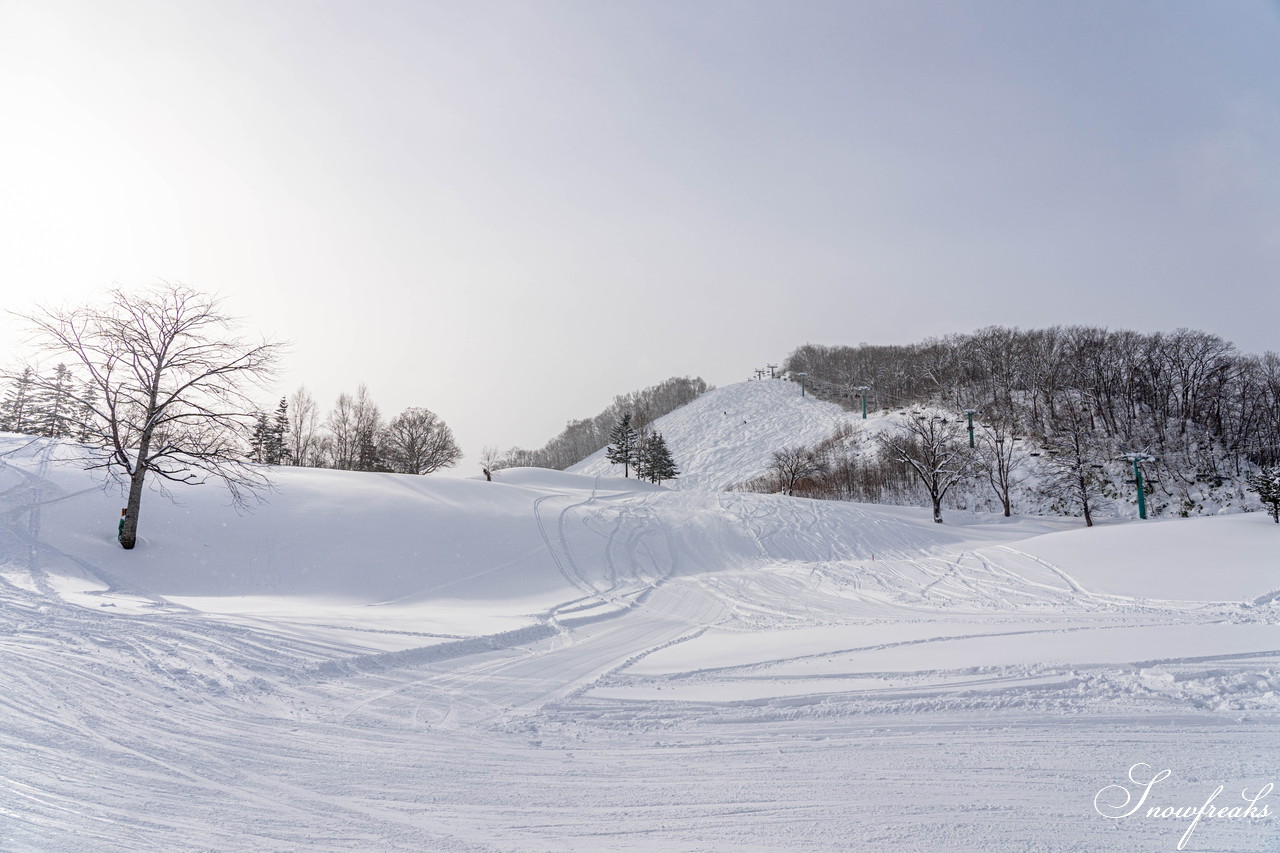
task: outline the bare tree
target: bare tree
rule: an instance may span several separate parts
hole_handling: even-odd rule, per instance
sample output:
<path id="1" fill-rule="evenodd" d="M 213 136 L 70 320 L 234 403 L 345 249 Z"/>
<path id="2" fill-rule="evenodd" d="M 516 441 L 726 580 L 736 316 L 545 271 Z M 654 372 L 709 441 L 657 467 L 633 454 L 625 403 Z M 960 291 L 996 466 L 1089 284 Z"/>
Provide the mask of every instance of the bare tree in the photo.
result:
<path id="1" fill-rule="evenodd" d="M 1000 419 L 983 425 L 979 436 L 976 457 L 976 463 L 982 477 L 986 479 L 1001 502 L 1004 516 L 1011 516 L 1011 490 L 1026 478 L 1022 473 L 1029 459 L 1029 452 L 1019 445 L 1011 427 Z"/>
<path id="2" fill-rule="evenodd" d="M 397 415 L 384 430 L 384 440 L 387 456 L 393 470 L 399 473 L 427 474 L 444 467 L 452 467 L 462 455 L 448 426 L 434 413 L 424 408 L 409 408 Z"/>
<path id="3" fill-rule="evenodd" d="M 943 523 L 941 504 L 947 493 L 956 485 L 970 476 L 972 460 L 962 422 L 958 419 L 916 412 L 905 419 L 903 432 L 897 433 L 886 433 L 881 438 L 882 447 L 896 459 L 906 464 L 915 474 L 929 495 L 932 504 L 933 520 L 937 523 Z"/>
<path id="4" fill-rule="evenodd" d="M 1048 475 L 1043 487 L 1048 494 L 1061 498 L 1068 506 L 1080 508 L 1087 527 L 1093 526 L 1093 513 L 1105 499 L 1105 466 L 1102 461 L 1108 455 L 1107 450 L 1091 428 L 1089 413 L 1082 410 L 1079 402 L 1063 395 L 1058 402 L 1057 432 L 1045 438 L 1044 445 L 1047 457 L 1045 464 Z"/>
<path id="5" fill-rule="evenodd" d="M 325 425 L 328 434 L 325 441 L 328 451 L 328 462 L 333 468 L 341 470 L 351 470 L 355 468 L 358 442 L 354 401 L 349 394 L 342 392 L 338 397 L 326 420 Z"/>
<path id="6" fill-rule="evenodd" d="M 387 471 L 384 458 L 383 437 L 385 423 L 379 408 L 373 400 L 365 384 L 360 383 L 353 401 L 353 409 L 355 441 L 355 460 L 354 469 L 361 471 Z"/>
<path id="7" fill-rule="evenodd" d="M 269 484 L 262 469 L 243 463 L 244 439 L 252 429 L 254 407 L 245 390 L 272 375 L 281 344 L 266 341 L 250 343 L 234 335 L 239 321 L 223 312 L 220 300 L 181 284 L 164 284 L 134 293 L 113 287 L 104 306 L 41 310 L 19 316 L 31 325 L 34 339 L 46 353 L 70 355 L 84 389 L 75 400 L 90 451 L 88 468 L 103 469 L 128 481 L 128 497 L 119 538 L 124 549 L 135 547 L 144 484 L 152 473 L 164 482 L 196 484 L 213 477 L 225 483 L 237 504 Z"/>
<path id="8" fill-rule="evenodd" d="M 291 458 L 294 465 L 311 467 L 317 463 L 319 416 L 318 407 L 314 399 L 304 386 L 300 386 L 289 398 L 289 425 Z"/>
<path id="9" fill-rule="evenodd" d="M 823 473 L 826 469 L 825 457 L 817 449 L 801 446 L 792 446 L 778 450 L 773 453 L 769 468 L 770 472 L 776 477 L 780 491 L 787 496 L 793 495 L 801 481 Z"/>
<path id="10" fill-rule="evenodd" d="M 492 474 L 501 467 L 502 459 L 502 454 L 496 446 L 489 445 L 482 448 L 480 459 L 478 461 L 482 468 L 486 481 L 492 481 Z"/>

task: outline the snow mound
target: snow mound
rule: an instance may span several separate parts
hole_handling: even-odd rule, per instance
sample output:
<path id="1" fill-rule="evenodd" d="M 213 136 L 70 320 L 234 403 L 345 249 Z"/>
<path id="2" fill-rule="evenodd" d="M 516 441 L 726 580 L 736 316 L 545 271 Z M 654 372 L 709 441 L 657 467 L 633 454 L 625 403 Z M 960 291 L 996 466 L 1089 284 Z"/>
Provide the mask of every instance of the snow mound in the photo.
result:
<path id="1" fill-rule="evenodd" d="M 729 385 L 709 391 L 688 404 L 656 420 L 652 428 L 663 434 L 682 475 L 667 485 L 678 490 L 720 490 L 765 474 L 774 451 L 789 446 L 814 444 L 825 439 L 852 417 L 837 405 L 802 395 L 799 384 L 782 380 L 758 380 Z M 606 461 L 603 448 L 567 470 L 579 474 L 616 476 L 622 469 Z"/>
<path id="2" fill-rule="evenodd" d="M 262 598 L 304 599 L 319 607 L 435 601 L 504 602 L 530 614 L 577 596 L 616 600 L 669 577 L 779 562 L 908 553 L 954 544 L 958 531 L 851 504 L 799 502 L 768 495 L 683 494 L 636 480 L 526 468 L 498 471 L 495 482 L 285 467 L 272 471 L 276 489 L 256 505 L 238 510 L 216 484 L 175 489 L 172 500 L 152 492 L 143 501 L 138 548 L 123 552 L 114 539 L 121 498 L 115 486 L 104 487 L 95 474 L 83 470 L 75 445 L 16 438 L 0 442 L 0 508 L 11 521 L 0 551 L 0 563 L 22 564 L 38 541 L 40 575 L 53 585 L 82 596 L 93 591 L 185 601 L 221 596 L 254 599 L 245 608 L 259 612 Z"/>
<path id="3" fill-rule="evenodd" d="M 1072 575 L 1083 587 L 1093 592 L 1135 597 L 1155 595 L 1166 599 L 1196 601 L 1242 601 L 1258 599 L 1280 590 L 1277 556 L 1280 530 L 1264 513 L 1248 513 L 1204 518 L 1154 520 L 1076 529 L 1037 538 L 1018 547 L 1023 551 Z"/>

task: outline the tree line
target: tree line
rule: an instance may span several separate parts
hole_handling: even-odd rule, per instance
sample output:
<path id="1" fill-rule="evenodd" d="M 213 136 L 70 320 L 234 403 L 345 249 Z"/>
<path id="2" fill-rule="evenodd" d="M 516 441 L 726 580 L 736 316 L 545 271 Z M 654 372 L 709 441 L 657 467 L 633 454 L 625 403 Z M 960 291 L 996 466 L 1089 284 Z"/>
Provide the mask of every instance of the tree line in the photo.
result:
<path id="1" fill-rule="evenodd" d="M 1031 436 L 1060 433 L 1064 420 L 1079 412 L 1097 434 L 1154 450 L 1199 453 L 1208 468 L 1238 459 L 1262 466 L 1280 462 L 1280 356 L 1272 351 L 1260 356 L 1239 353 L 1233 344 L 1211 333 L 1187 329 L 1150 334 L 1085 326 L 1057 326 L 1033 331 L 994 326 L 970 334 L 954 335 L 905 346 L 825 346 L 806 344 L 786 358 L 786 371 L 808 373 L 811 391 L 853 407 L 859 386 L 870 386 L 870 401 L 878 408 L 891 409 L 930 403 L 957 410 L 980 409 L 985 419 L 1002 421 Z"/>
<path id="2" fill-rule="evenodd" d="M 969 480 L 987 484 L 1008 515 L 1016 488 L 1034 469 L 1042 496 L 1057 510 L 1081 514 L 1089 524 L 1097 507 L 1125 498 L 1128 477 L 1147 471 L 1144 495 L 1155 492 L 1151 479 L 1159 480 L 1161 496 L 1154 509 L 1191 513 L 1208 490 L 1242 482 L 1251 471 L 1274 469 L 1280 461 L 1280 355 L 1242 355 L 1232 344 L 1212 334 L 1188 329 L 1152 334 L 1071 325 L 1030 331 L 998 327 L 902 346 L 801 346 L 783 364 L 790 376 L 804 379 L 808 393 L 856 409 L 866 393 L 873 408 L 898 413 L 903 429 L 880 439 L 872 452 L 851 452 L 852 436 L 837 436 L 817 447 L 785 449 L 804 463 L 797 477 L 795 459 L 777 461 L 770 481 L 795 489 L 811 488 L 856 500 L 893 502 L 903 496 L 927 494 L 937 514 L 948 491 Z"/>
<path id="3" fill-rule="evenodd" d="M 485 466 L 492 469 L 527 466 L 563 470 L 581 461 L 611 442 L 614 429 L 621 417 L 627 414 L 631 428 L 642 433 L 656 419 L 688 403 L 711 388 L 701 377 L 673 377 L 639 391 L 616 396 L 611 404 L 594 417 L 569 422 L 563 431 L 540 448 L 532 450 L 515 447 L 503 453 L 488 449 L 484 455 L 493 463 Z"/>
<path id="4" fill-rule="evenodd" d="M 287 398 L 281 398 L 273 414 L 257 413 L 253 447 L 258 462 L 344 470 L 423 474 L 454 466 L 462 456 L 451 429 L 438 415 L 426 408 L 412 406 L 387 420 L 362 382 L 353 393 L 341 392 L 330 410 L 322 416 L 319 406 L 304 385 Z"/>
<path id="5" fill-rule="evenodd" d="M 288 397 L 282 397 L 273 411 L 251 410 L 243 423 L 239 455 L 247 461 L 265 464 L 413 474 L 426 474 L 455 465 L 462 455 L 449 426 L 428 408 L 411 407 L 387 420 L 363 383 L 354 394 L 342 392 L 329 412 L 322 417 L 318 405 L 304 386 Z M 45 376 L 27 366 L 10 379 L 0 405 L 0 431 L 87 442 L 93 437 L 93 419 L 86 400 L 91 399 L 74 380 L 71 369 L 61 363 Z"/>

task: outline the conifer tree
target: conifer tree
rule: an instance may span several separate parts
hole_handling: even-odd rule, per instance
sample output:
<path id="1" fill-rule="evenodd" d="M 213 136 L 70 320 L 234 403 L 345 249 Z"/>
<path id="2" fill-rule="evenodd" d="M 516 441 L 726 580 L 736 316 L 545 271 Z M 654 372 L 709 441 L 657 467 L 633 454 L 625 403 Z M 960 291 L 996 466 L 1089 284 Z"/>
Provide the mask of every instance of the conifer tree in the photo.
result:
<path id="1" fill-rule="evenodd" d="M 77 402 L 72 391 L 73 377 L 71 372 L 65 364 L 58 363 L 53 376 L 41 383 L 42 387 L 36 390 L 33 396 L 33 405 L 29 420 L 32 432 L 40 435 L 57 438 L 72 436 Z"/>
<path id="2" fill-rule="evenodd" d="M 14 377 L 2 403 L 0 403 L 0 430 L 21 433 L 31 432 L 32 426 L 33 386 L 34 377 L 32 369 L 28 366 L 23 369 L 22 373 Z"/>
<path id="3" fill-rule="evenodd" d="M 92 384 L 86 381 L 75 399 L 73 420 L 75 428 L 74 438 L 81 443 L 90 443 L 95 438 L 95 415 L 90 402 L 93 398 L 94 390 Z"/>
<path id="4" fill-rule="evenodd" d="M 291 456 L 290 445 L 287 439 L 289 432 L 288 402 L 286 398 L 282 397 L 279 402 L 270 429 L 266 463 L 276 465 L 291 464 Z"/>
<path id="5" fill-rule="evenodd" d="M 609 444 L 606 448 L 606 458 L 611 464 L 624 464 L 624 477 L 628 477 L 630 468 L 635 464 L 638 446 L 638 433 L 632 425 L 632 417 L 630 412 L 625 412 L 619 418 L 609 436 Z"/>
<path id="6" fill-rule="evenodd" d="M 679 473 L 669 449 L 662 434 L 657 432 L 646 433 L 641 439 L 636 464 L 637 476 L 658 484 L 666 480 L 675 479 Z"/>
<path id="7" fill-rule="evenodd" d="M 1270 511 L 1276 523 L 1280 524 L 1280 466 L 1265 469 L 1249 475 L 1247 481 L 1249 489 L 1257 493 L 1263 503 L 1270 506 Z"/>
<path id="8" fill-rule="evenodd" d="M 250 448 L 249 457 L 253 462 L 266 463 L 269 451 L 270 437 L 270 427 L 266 413 L 258 410 L 254 415 L 254 426 L 249 439 Z"/>

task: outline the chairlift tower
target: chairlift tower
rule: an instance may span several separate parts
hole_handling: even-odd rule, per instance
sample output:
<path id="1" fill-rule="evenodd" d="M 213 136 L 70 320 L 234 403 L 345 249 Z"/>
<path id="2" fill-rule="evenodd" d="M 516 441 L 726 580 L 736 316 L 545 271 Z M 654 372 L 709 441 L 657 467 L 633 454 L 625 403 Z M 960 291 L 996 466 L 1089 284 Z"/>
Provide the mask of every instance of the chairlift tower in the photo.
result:
<path id="1" fill-rule="evenodd" d="M 1120 458 L 1130 461 L 1133 467 L 1134 478 L 1131 482 L 1135 484 L 1137 489 L 1137 500 L 1140 519 L 1147 519 L 1145 499 L 1145 490 L 1140 463 L 1157 461 L 1157 457 L 1141 452 L 1123 453 Z"/>
<path id="2" fill-rule="evenodd" d="M 857 392 L 861 398 L 862 408 L 862 419 L 867 419 L 867 396 L 871 386 L 863 385 L 858 386 L 853 386 L 850 390 Z"/>
<path id="3" fill-rule="evenodd" d="M 974 415 L 981 413 L 980 410 L 974 409 L 965 409 L 962 413 L 966 415 L 968 420 L 968 427 L 969 446 L 971 449 L 975 447 L 973 419 Z"/>
<path id="4" fill-rule="evenodd" d="M 805 380 L 808 376 L 808 372 L 796 372 L 791 375 L 798 377 L 801 388 L 803 398 L 805 395 Z"/>

